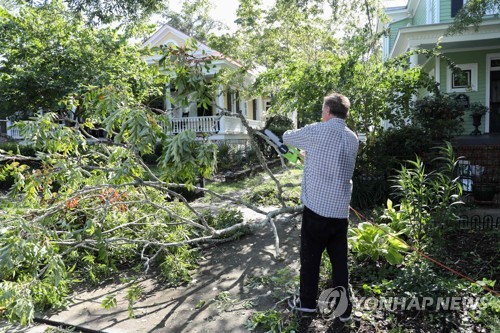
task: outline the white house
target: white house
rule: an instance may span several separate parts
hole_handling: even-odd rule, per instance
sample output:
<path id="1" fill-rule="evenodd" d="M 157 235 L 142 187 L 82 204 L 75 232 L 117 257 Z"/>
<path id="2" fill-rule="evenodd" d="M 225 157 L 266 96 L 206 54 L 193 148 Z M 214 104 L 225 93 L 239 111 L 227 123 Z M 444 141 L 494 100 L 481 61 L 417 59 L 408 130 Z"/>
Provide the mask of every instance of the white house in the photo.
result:
<path id="1" fill-rule="evenodd" d="M 240 119 L 236 116 L 219 115 L 220 109 L 225 109 L 231 112 L 241 111 L 252 128 L 263 128 L 266 112 L 270 105 L 270 100 L 261 96 L 245 101 L 238 92 L 228 87 L 221 86 L 213 98 L 212 105 L 207 109 L 197 106 L 197 100 L 190 101 L 189 107 L 181 108 L 172 108 L 169 99 L 165 99 L 165 109 L 171 112 L 170 120 L 171 132 L 175 134 L 188 129 L 193 130 L 198 133 L 207 133 L 210 140 L 244 140 L 248 138 L 247 132 Z M 153 34 L 142 46 L 152 48 L 172 44 L 179 46 L 184 46 L 189 36 L 182 32 L 166 24 Z M 205 73 L 208 80 L 224 68 L 233 69 L 238 69 L 242 67 L 238 62 L 225 56 L 198 41 L 198 50 L 194 53 L 213 57 L 210 70 Z M 253 83 L 257 73 L 248 70 L 244 82 L 249 85 Z M 158 64 L 163 55 L 154 55 L 145 58 L 150 65 Z M 175 91 L 171 90 L 167 83 L 167 90 L 174 95 Z"/>

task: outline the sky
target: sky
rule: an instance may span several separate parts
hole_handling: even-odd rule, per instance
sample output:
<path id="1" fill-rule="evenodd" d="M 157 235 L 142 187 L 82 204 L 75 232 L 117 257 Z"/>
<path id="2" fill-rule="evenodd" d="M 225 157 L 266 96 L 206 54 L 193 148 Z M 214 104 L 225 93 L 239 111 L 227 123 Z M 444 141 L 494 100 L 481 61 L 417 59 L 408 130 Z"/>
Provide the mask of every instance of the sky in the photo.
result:
<path id="1" fill-rule="evenodd" d="M 234 22 L 236 18 L 236 11 L 240 2 L 236 0 L 212 0 L 213 7 L 210 13 L 211 17 L 227 25 L 230 31 L 235 31 L 237 27 Z M 385 5 L 389 7 L 396 6 L 403 6 L 407 4 L 407 0 L 384 0 Z M 170 1 L 169 5 L 172 10 L 179 12 L 182 7 L 182 1 Z M 264 7 L 268 8 L 274 4 L 274 0 L 262 0 Z"/>
<path id="2" fill-rule="evenodd" d="M 237 27 L 234 22 L 236 19 L 236 11 L 239 5 L 239 1 L 235 0 L 211 0 L 213 7 L 210 13 L 211 17 L 227 25 L 230 31 L 235 31 Z M 169 5 L 171 9 L 177 12 L 181 11 L 182 5 L 182 1 L 170 1 Z M 270 7 L 274 2 L 274 0 L 262 0 L 264 7 Z"/>

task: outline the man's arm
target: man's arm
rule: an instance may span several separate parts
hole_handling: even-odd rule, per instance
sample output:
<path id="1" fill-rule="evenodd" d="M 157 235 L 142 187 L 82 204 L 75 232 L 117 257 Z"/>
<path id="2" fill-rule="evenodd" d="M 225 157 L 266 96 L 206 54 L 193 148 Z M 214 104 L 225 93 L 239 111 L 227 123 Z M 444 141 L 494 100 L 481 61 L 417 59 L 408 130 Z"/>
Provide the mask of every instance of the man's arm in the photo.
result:
<path id="1" fill-rule="evenodd" d="M 283 143 L 291 145 L 303 150 L 307 151 L 311 141 L 312 136 L 314 132 L 315 128 L 314 124 L 312 125 L 307 125 L 301 129 L 291 130 L 286 131 L 283 135 Z"/>

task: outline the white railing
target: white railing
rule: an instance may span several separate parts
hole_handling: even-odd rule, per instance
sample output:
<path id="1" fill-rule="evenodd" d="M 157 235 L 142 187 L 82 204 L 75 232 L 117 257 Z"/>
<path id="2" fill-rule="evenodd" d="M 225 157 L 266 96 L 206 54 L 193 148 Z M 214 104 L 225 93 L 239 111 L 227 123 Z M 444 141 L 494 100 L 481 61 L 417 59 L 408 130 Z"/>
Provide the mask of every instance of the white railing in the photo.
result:
<path id="1" fill-rule="evenodd" d="M 243 125 L 238 117 L 232 116 L 207 116 L 203 117 L 197 117 L 175 118 L 170 118 L 170 129 L 163 125 L 162 126 L 166 132 L 176 134 L 186 130 L 192 130 L 197 133 L 220 134 L 247 134 L 247 130 Z M 12 126 L 13 122 L 6 120 L 0 120 L 0 125 L 2 121 L 5 125 L 0 127 L 1 131 L 0 134 L 4 134 L 15 139 L 22 139 L 18 128 Z M 253 128 L 259 129 L 263 127 L 263 122 L 261 121 L 247 119 L 248 124 Z"/>
<path id="2" fill-rule="evenodd" d="M 171 128 L 166 130 L 170 133 L 179 133 L 186 130 L 192 130 L 198 133 L 221 134 L 244 134 L 248 133 L 238 117 L 230 116 L 207 116 L 204 117 L 170 118 Z M 248 120 L 249 125 L 253 128 L 260 128 L 264 125 L 262 121 Z"/>
<path id="3" fill-rule="evenodd" d="M 0 134 L 5 134 L 5 135 L 14 139 L 22 139 L 21 135 L 20 134 L 19 128 L 13 126 L 14 124 L 12 121 L 3 119 L 0 122 L 4 123 L 6 125 L 1 126 L 2 132 L 1 130 Z M 4 131 L 5 128 L 5 133 Z"/>
<path id="4" fill-rule="evenodd" d="M 170 122 L 171 124 L 171 133 L 179 133 L 183 131 L 190 130 L 197 132 L 210 133 L 217 133 L 219 130 L 218 121 L 219 117 L 215 116 L 207 116 L 205 117 L 197 117 L 175 118 L 171 118 Z"/>

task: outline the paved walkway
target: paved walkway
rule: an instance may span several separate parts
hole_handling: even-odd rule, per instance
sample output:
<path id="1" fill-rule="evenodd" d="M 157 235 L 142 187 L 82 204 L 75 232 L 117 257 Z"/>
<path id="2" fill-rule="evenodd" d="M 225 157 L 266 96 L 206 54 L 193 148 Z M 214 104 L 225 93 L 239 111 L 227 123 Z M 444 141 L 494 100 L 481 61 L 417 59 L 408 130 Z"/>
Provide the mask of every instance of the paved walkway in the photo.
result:
<path id="1" fill-rule="evenodd" d="M 42 317 L 55 321 L 109 333 L 212 332 L 249 332 L 243 327 L 253 311 L 269 309 L 274 304 L 269 290 L 248 288 L 247 283 L 250 277 L 272 274 L 279 269 L 287 267 L 298 271 L 299 233 L 297 223 L 287 222 L 277 222 L 284 260 L 275 260 L 274 238 L 271 230 L 267 227 L 255 234 L 246 236 L 237 241 L 212 247 L 203 251 L 204 259 L 200 264 L 200 269 L 188 285 L 175 288 L 167 288 L 153 278 L 141 280 L 140 284 L 144 289 L 144 297 L 134 305 L 135 318 L 128 318 L 128 304 L 124 297 L 130 284 L 111 284 L 102 288 L 76 291 L 72 297 L 72 304 L 68 310 Z M 28 328 L 13 327 L 9 328 L 5 324 L 0 324 L 0 333 L 3 326 L 4 332 L 37 333 L 43 332 L 50 326 L 38 325 Z M 101 307 L 102 298 L 112 293 L 117 293 L 117 307 L 107 310 Z M 221 291 L 228 291 L 231 305 L 225 310 L 215 299 Z M 255 307 L 246 310 L 243 300 L 254 299 Z M 245 217 L 249 218 L 254 213 L 246 211 Z"/>

